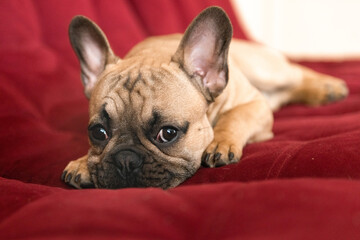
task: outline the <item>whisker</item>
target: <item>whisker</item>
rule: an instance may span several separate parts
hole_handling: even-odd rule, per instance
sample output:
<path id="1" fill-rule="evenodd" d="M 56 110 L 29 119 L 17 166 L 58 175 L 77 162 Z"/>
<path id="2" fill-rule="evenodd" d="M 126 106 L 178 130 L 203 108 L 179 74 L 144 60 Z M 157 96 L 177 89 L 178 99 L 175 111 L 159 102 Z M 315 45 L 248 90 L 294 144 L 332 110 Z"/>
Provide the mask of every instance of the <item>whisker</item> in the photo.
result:
<path id="1" fill-rule="evenodd" d="M 210 128 L 212 128 L 211 125 L 210 127 L 206 127 L 200 128 L 197 130 L 202 130 Z"/>

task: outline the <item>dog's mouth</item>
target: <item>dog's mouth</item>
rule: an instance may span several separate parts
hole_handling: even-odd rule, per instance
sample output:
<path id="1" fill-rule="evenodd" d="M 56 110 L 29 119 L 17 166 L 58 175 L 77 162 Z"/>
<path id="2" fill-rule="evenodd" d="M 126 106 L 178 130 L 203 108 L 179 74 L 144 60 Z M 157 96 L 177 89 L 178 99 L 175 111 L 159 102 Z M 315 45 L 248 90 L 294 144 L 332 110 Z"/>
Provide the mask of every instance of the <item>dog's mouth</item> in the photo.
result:
<path id="1" fill-rule="evenodd" d="M 172 164 L 164 160 L 160 160 L 151 156 L 140 155 L 130 150 L 125 151 L 119 156 L 110 155 L 97 163 L 88 162 L 89 171 L 93 182 L 96 188 L 101 188 L 114 189 L 135 187 L 133 188 L 155 187 L 165 189 L 177 186 L 193 175 L 197 169 L 193 167 L 181 166 L 177 164 Z"/>

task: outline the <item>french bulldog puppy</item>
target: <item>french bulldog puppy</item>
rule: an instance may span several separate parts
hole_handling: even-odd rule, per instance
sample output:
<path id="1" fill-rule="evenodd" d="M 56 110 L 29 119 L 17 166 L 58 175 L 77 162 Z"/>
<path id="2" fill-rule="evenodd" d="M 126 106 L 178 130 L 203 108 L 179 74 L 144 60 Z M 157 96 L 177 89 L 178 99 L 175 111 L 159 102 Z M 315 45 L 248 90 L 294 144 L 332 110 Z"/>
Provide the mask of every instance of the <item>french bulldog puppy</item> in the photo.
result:
<path id="1" fill-rule="evenodd" d="M 62 174 L 63 181 L 76 188 L 94 187 L 99 188 L 149 187 L 159 187 L 165 189 L 177 186 L 196 172 L 200 166 L 218 167 L 239 162 L 244 146 L 248 143 L 272 139 L 273 111 L 288 103 L 303 103 L 315 106 L 343 99 L 349 93 L 343 80 L 315 72 L 299 65 L 291 63 L 279 52 L 259 44 L 232 39 L 232 26 L 228 17 L 222 9 L 217 7 L 210 7 L 201 12 L 193 21 L 183 35 L 178 34 L 148 38 L 134 47 L 124 58 L 117 57 L 113 52 L 104 34 L 96 24 L 82 16 L 75 17 L 69 27 L 70 42 L 80 62 L 82 82 L 85 88 L 85 94 L 90 100 L 88 134 L 91 147 L 87 155 L 69 163 Z"/>

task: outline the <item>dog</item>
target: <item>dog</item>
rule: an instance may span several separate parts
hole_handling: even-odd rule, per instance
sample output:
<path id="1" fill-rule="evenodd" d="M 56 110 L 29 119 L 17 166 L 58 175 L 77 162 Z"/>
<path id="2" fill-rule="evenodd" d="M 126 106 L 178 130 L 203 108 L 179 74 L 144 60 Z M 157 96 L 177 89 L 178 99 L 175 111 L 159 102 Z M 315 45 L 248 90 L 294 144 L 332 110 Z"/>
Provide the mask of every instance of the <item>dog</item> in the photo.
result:
<path id="1" fill-rule="evenodd" d="M 113 52 L 105 35 L 95 23 L 83 16 L 77 16 L 70 22 L 69 35 L 71 44 L 80 62 L 82 82 L 84 86 L 85 95 L 89 98 L 89 117 L 88 134 L 91 147 L 87 155 L 69 163 L 66 167 L 61 177 L 64 182 L 76 188 L 90 188 L 158 187 L 165 189 L 175 187 L 193 175 L 201 165 L 209 167 L 218 167 L 239 162 L 245 145 L 249 143 L 270 140 L 273 136 L 273 111 L 288 103 L 301 103 L 316 106 L 336 101 L 345 98 L 349 92 L 343 80 L 316 72 L 288 61 L 281 53 L 260 44 L 232 39 L 232 25 L 226 13 L 220 7 L 209 7 L 200 13 L 192 22 L 183 35 L 179 34 L 165 36 L 151 37 L 138 44 L 123 58 L 117 57 Z"/>

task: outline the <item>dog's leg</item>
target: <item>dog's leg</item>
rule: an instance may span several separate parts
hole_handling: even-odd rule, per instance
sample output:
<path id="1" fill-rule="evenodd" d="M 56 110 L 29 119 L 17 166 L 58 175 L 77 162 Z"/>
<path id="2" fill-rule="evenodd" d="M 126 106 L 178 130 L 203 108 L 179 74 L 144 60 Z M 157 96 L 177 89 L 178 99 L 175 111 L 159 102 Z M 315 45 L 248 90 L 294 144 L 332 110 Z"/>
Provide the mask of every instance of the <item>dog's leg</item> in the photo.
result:
<path id="1" fill-rule="evenodd" d="M 304 103 L 313 106 L 317 106 L 333 102 L 340 100 L 344 98 L 348 95 L 348 89 L 344 81 L 338 78 L 316 72 L 308 68 L 298 65 L 293 66 L 299 68 L 302 72 L 303 77 L 301 84 L 293 89 L 289 89 L 290 96 L 289 103 Z"/>
<path id="2" fill-rule="evenodd" d="M 74 187 L 79 189 L 83 188 L 87 188 L 94 187 L 94 185 L 91 179 L 87 164 L 88 157 L 87 155 L 75 160 L 70 162 L 64 170 L 62 175 L 61 178 L 64 182 Z"/>
<path id="3" fill-rule="evenodd" d="M 277 51 L 257 44 L 252 44 L 241 41 L 233 41 L 232 46 L 233 53 L 230 60 L 232 60 L 235 67 L 239 68 L 242 72 L 252 84 L 263 93 L 272 109 L 276 110 L 282 106 L 291 103 L 304 103 L 309 105 L 316 106 L 340 100 L 348 95 L 348 90 L 343 80 L 327 75 L 316 72 L 300 65 L 291 63 L 284 55 Z"/>
<path id="4" fill-rule="evenodd" d="M 273 118 L 271 110 L 264 100 L 256 100 L 251 102 L 237 106 L 222 114 L 219 119 L 214 128 L 214 139 L 206 149 L 202 158 L 202 165 L 210 167 L 216 167 L 238 162 L 242 155 L 242 150 L 246 143 L 267 140 L 273 137 L 272 129 Z"/>

